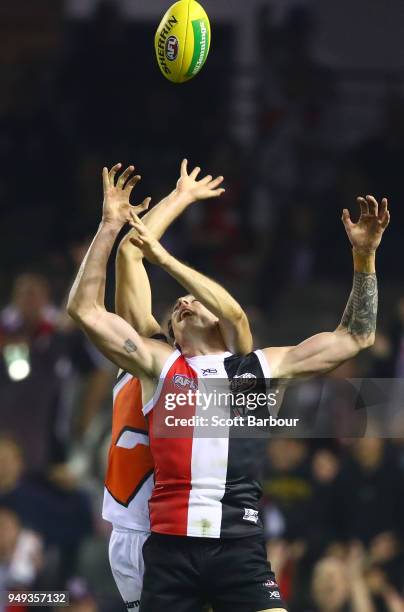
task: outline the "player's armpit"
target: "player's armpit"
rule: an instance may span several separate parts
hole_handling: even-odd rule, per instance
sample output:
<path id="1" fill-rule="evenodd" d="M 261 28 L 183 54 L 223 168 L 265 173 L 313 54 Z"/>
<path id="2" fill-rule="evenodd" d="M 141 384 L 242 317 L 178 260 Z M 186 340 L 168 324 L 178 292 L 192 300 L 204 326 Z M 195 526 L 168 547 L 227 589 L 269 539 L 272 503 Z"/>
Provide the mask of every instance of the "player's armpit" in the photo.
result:
<path id="1" fill-rule="evenodd" d="M 139 377 L 158 377 L 166 360 L 174 350 L 163 342 L 142 337 L 122 318 L 101 308 L 94 308 L 81 314 L 80 325 L 100 351 L 109 359 L 119 367 Z"/>

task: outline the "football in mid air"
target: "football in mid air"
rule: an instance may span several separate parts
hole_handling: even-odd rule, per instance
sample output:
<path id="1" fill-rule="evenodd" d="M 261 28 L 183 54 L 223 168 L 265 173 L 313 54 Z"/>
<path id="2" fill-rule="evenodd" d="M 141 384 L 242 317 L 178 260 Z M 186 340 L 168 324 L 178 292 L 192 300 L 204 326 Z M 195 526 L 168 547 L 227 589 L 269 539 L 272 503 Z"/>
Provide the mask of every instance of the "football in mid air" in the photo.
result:
<path id="1" fill-rule="evenodd" d="M 206 61 L 210 49 L 211 34 L 209 18 L 201 5 L 195 0 L 179 0 L 168 9 L 158 27 L 155 37 L 155 48 L 158 64 L 163 75 L 169 80 L 175 83 L 180 83 L 188 81 L 198 74 Z"/>

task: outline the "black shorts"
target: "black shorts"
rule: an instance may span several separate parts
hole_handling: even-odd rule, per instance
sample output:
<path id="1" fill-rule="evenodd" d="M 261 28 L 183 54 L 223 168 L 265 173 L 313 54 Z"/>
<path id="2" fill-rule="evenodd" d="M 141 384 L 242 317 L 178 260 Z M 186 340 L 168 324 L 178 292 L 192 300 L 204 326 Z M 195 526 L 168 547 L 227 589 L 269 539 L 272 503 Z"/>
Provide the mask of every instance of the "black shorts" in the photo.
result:
<path id="1" fill-rule="evenodd" d="M 276 608 L 285 608 L 273 573 L 267 560 L 264 540 L 261 535 L 235 539 L 220 539 L 173 536 L 153 533 L 144 544 L 143 551 L 145 570 L 140 608 L 140 612 L 201 612 L 208 603 L 215 612 L 255 612 Z"/>

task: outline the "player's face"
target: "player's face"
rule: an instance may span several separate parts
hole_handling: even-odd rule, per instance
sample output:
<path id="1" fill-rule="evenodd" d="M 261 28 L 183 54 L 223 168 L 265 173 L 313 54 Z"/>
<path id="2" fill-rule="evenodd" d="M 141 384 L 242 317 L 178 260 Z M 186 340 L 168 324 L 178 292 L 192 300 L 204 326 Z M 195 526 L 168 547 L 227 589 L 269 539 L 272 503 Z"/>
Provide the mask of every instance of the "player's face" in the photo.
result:
<path id="1" fill-rule="evenodd" d="M 203 329 L 208 329 L 218 324 L 218 318 L 212 313 L 200 302 L 192 295 L 188 295 L 178 299 L 174 305 L 171 317 L 171 321 L 174 335 L 178 343 L 180 341 L 179 337 L 188 331 L 195 330 L 196 328 Z"/>

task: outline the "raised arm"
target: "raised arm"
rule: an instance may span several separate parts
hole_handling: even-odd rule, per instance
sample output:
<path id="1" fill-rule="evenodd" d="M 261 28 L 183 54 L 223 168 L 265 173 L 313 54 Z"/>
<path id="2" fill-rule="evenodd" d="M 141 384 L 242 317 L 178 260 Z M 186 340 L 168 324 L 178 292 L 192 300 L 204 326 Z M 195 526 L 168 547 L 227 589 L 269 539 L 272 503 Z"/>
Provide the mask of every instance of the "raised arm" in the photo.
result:
<path id="1" fill-rule="evenodd" d="M 122 241 L 118 249 L 116 261 L 116 289 L 115 300 L 116 312 L 136 329 L 142 336 L 149 337 L 161 333 L 161 327 L 152 314 L 152 298 L 149 280 L 143 264 L 143 254 L 141 250 L 132 244 L 131 240 L 136 230 L 131 230 Z M 181 166 L 181 174 L 175 189 L 141 219 L 156 239 L 159 240 L 174 220 L 193 202 L 220 196 L 224 191 L 220 186 L 224 177 L 213 178 L 209 175 L 198 181 L 197 177 L 201 169 L 197 167 L 188 175 L 187 168 L 187 160 L 184 159 Z"/>
<path id="2" fill-rule="evenodd" d="M 267 348 L 263 352 L 267 359 L 273 378 L 291 378 L 322 373 L 332 370 L 345 361 L 353 357 L 360 351 L 372 345 L 375 337 L 378 300 L 378 292 L 375 265 L 375 254 L 390 219 L 387 199 L 383 199 L 380 207 L 373 196 L 357 199 L 361 209 L 360 219 L 356 224 L 351 221 L 348 209 L 343 211 L 342 219 L 353 249 L 354 274 L 352 290 L 340 324 L 334 332 L 317 334 L 296 346 Z"/>
<path id="3" fill-rule="evenodd" d="M 121 368 L 139 376 L 158 376 L 163 364 L 172 350 L 164 343 L 147 339 L 138 334 L 127 322 L 117 315 L 106 311 L 104 301 L 107 262 L 116 239 L 123 225 L 129 220 L 131 207 L 129 202 L 130 194 L 140 177 L 132 177 L 134 167 L 130 166 L 119 178 L 115 186 L 116 174 L 122 165 L 118 164 L 110 172 L 104 167 L 103 174 L 104 200 L 102 220 L 97 233 L 84 259 L 69 295 L 67 310 L 69 314 L 87 334 L 104 355 Z M 149 204 L 145 201 L 142 205 L 133 208 L 139 213 Z"/>
<path id="4" fill-rule="evenodd" d="M 131 239 L 134 244 L 141 249 L 148 260 L 164 269 L 174 278 L 190 293 L 218 318 L 224 341 L 229 350 L 236 353 L 247 354 L 252 350 L 252 337 L 247 317 L 240 305 L 224 288 L 214 281 L 179 261 L 167 252 L 154 237 L 135 212 L 131 212 L 132 219 L 131 224 L 136 230 L 137 234 Z"/>

